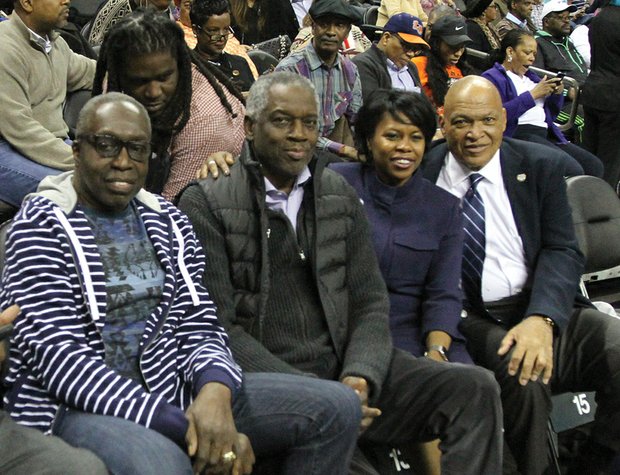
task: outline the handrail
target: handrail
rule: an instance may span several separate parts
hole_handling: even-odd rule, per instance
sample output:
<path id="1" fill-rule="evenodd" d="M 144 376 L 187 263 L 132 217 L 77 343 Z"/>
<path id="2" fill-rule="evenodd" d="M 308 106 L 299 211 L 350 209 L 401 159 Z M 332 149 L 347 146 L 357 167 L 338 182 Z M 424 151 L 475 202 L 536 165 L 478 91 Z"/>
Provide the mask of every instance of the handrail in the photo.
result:
<path id="1" fill-rule="evenodd" d="M 556 124 L 561 131 L 565 131 L 571 129 L 574 124 L 578 106 L 580 90 L 579 83 L 573 78 L 566 75 L 563 79 L 563 83 L 574 89 L 575 93 L 575 98 L 572 100 L 570 112 L 568 121 L 564 124 Z M 542 77 L 546 75 L 548 77 L 553 78 L 557 77 L 558 73 L 546 70 L 538 67 L 530 66 L 529 69 L 539 76 Z M 484 52 L 470 48 L 466 48 L 466 54 L 483 59 L 489 59 L 489 53 Z"/>

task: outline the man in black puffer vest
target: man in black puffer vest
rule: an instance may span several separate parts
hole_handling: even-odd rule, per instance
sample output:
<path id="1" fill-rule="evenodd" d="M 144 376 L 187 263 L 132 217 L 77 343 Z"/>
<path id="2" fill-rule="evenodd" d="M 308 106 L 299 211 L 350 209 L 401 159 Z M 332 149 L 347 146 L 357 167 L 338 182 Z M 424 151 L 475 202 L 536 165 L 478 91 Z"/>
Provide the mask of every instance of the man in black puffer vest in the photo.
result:
<path id="1" fill-rule="evenodd" d="M 245 121 L 247 143 L 237 164 L 231 168 L 231 177 L 215 181 L 210 178 L 187 188 L 180 199 L 180 207 L 187 213 L 206 252 L 205 281 L 218 308 L 218 317 L 228 331 L 235 360 L 248 372 L 279 372 L 308 375 L 340 381 L 358 391 L 364 416 L 361 428 L 364 443 L 399 444 L 441 438 L 442 474 L 501 474 L 501 412 L 497 385 L 489 372 L 478 367 L 440 363 L 424 358 L 417 359 L 392 347 L 388 325 L 388 299 L 372 246 L 365 212 L 354 190 L 314 155 L 318 135 L 317 101 L 313 86 L 307 79 L 294 73 L 280 72 L 260 77 L 250 90 Z M 354 458 L 356 473 L 377 473 L 359 452 Z"/>

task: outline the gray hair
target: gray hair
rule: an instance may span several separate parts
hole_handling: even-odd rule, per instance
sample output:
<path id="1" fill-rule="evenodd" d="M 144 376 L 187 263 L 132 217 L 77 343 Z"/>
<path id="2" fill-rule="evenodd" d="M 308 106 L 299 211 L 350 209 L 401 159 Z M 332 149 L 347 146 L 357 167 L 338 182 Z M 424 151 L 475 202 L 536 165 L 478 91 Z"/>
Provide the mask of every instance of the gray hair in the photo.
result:
<path id="1" fill-rule="evenodd" d="M 251 87 L 246 102 L 246 116 L 253 121 L 258 120 L 267 106 L 269 98 L 269 92 L 273 86 L 278 85 L 297 86 L 311 91 L 315 99 L 317 111 L 320 111 L 320 107 L 318 95 L 312 82 L 305 77 L 295 73 L 287 71 L 277 71 L 258 78 Z"/>
<path id="2" fill-rule="evenodd" d="M 137 108 L 139 112 L 145 119 L 148 126 L 149 137 L 151 133 L 151 122 L 147 111 L 144 106 L 132 97 L 120 92 L 110 92 L 105 94 L 99 95 L 92 98 L 84 105 L 79 114 L 76 129 L 76 137 L 88 132 L 92 126 L 91 124 L 93 116 L 100 106 L 109 103 L 113 103 L 128 102 Z"/>

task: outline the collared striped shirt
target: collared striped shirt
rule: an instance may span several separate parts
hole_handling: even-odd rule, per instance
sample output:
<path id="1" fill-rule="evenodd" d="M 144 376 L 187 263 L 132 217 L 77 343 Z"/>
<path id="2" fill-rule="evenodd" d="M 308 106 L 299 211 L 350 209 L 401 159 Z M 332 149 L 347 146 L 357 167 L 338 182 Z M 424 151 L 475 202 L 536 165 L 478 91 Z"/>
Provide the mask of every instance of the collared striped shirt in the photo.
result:
<path id="1" fill-rule="evenodd" d="M 319 119 L 319 130 L 320 136 L 317 147 L 337 153 L 343 144 L 331 140 L 327 138 L 334 129 L 335 123 L 338 119 L 345 116 L 351 126 L 355 123 L 358 112 L 362 105 L 362 93 L 361 84 L 357 68 L 352 61 L 339 53 L 333 66 L 329 67 L 318 56 L 311 41 L 305 48 L 286 57 L 278 65 L 276 70 L 285 70 L 294 72 L 307 78 L 312 82 L 319 97 L 320 108 Z"/>

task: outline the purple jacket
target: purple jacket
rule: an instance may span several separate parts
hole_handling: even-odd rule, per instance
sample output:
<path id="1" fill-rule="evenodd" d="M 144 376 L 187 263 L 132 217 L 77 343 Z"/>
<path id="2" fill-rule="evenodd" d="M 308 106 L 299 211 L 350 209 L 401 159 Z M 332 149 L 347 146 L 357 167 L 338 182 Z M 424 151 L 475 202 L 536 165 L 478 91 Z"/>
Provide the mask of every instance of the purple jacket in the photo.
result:
<path id="1" fill-rule="evenodd" d="M 530 92 L 525 92 L 517 96 L 516 88 L 508 76 L 504 67 L 496 62 L 493 67 L 482 73 L 482 76 L 489 80 L 495 85 L 499 92 L 505 109 L 507 114 L 507 123 L 504 136 L 512 137 L 518 125 L 518 118 L 525 112 L 535 106 L 535 101 Z M 558 143 L 568 143 L 561 131 L 553 122 L 563 105 L 564 97 L 558 94 L 551 94 L 544 102 L 545 119 L 550 131 L 556 139 Z M 537 84 L 541 80 L 536 74 L 528 70 L 524 75 Z"/>

